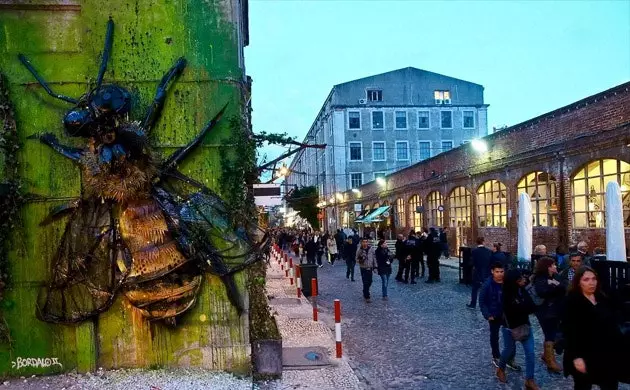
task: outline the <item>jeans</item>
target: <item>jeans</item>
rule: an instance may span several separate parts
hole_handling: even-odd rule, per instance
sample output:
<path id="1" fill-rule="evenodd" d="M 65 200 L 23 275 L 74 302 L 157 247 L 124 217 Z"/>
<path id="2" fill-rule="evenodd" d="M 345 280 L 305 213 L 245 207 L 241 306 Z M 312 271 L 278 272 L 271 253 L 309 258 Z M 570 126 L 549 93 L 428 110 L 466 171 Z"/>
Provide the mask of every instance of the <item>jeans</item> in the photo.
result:
<path id="1" fill-rule="evenodd" d="M 317 265 L 322 265 L 322 257 L 324 254 L 324 252 L 317 252 Z"/>
<path id="2" fill-rule="evenodd" d="M 499 334 L 501 327 L 501 320 L 496 319 L 492 320 L 488 320 L 489 325 L 490 329 L 490 342 L 492 353 L 493 358 L 497 359 L 500 358 L 501 352 L 499 348 Z"/>
<path id="3" fill-rule="evenodd" d="M 372 269 L 360 268 L 363 286 L 363 297 L 366 299 L 370 299 L 370 289 L 372 282 L 372 276 L 373 272 Z"/>
<path id="4" fill-rule="evenodd" d="M 353 282 L 354 281 L 355 267 L 356 261 L 352 260 L 346 260 L 346 264 L 347 268 L 346 273 L 346 278 L 350 278 Z"/>
<path id="5" fill-rule="evenodd" d="M 481 286 L 481 282 L 473 281 L 472 283 L 472 287 L 470 305 L 474 307 L 476 307 L 476 306 L 478 295 L 479 290 Z"/>
<path id="6" fill-rule="evenodd" d="M 530 329 L 529 337 L 521 342 L 525 356 L 525 379 L 534 379 L 535 362 L 534 341 L 533 331 Z M 505 369 L 506 363 L 511 360 L 515 353 L 516 347 L 516 342 L 513 340 L 511 330 L 503 326 L 502 330 L 504 343 L 504 348 L 501 354 L 499 365 L 500 369 Z"/>
<path id="7" fill-rule="evenodd" d="M 382 283 L 382 295 L 383 297 L 387 297 L 388 296 L 387 292 L 387 288 L 389 284 L 389 282 L 390 274 L 381 274 L 380 276 Z"/>

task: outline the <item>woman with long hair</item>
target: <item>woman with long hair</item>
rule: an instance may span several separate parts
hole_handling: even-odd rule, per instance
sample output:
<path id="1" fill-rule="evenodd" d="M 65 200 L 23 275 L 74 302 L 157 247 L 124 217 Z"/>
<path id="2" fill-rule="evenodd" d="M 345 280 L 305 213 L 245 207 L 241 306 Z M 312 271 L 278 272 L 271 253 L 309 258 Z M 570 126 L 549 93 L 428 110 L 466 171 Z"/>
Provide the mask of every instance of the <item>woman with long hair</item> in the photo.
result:
<path id="1" fill-rule="evenodd" d="M 544 352 L 541 357 L 550 372 L 561 372 L 562 368 L 557 364 L 554 350 L 554 346 L 557 332 L 560 320 L 560 308 L 566 292 L 566 287 L 562 285 L 558 279 L 558 272 L 557 267 L 553 259 L 549 257 L 543 257 L 537 260 L 532 280 L 536 295 L 542 300 L 542 304 L 538 305 L 535 313 L 544 335 Z"/>
<path id="2" fill-rule="evenodd" d="M 525 358 L 525 390 L 538 390 L 539 388 L 534 379 L 535 363 L 534 342 L 534 337 L 529 320 L 529 315 L 534 312 L 535 307 L 530 296 L 524 288 L 526 284 L 526 279 L 518 269 L 512 269 L 507 274 L 504 282 L 503 291 L 503 309 L 505 325 L 502 329 L 504 345 L 496 372 L 496 375 L 500 382 L 506 383 L 507 381 L 505 369 L 508 362 L 514 355 L 516 345 L 516 341 L 520 341 L 523 347 Z"/>
<path id="3" fill-rule="evenodd" d="M 574 380 L 574 390 L 590 390 L 594 384 L 599 386 L 602 390 L 618 389 L 621 370 L 629 367 L 621 367 L 623 338 L 617 323 L 612 303 L 600 290 L 599 280 L 595 271 L 589 267 L 581 267 L 576 272 L 571 284 L 567 298 L 563 327 L 566 344 L 564 358 L 565 376 L 572 375 Z"/>

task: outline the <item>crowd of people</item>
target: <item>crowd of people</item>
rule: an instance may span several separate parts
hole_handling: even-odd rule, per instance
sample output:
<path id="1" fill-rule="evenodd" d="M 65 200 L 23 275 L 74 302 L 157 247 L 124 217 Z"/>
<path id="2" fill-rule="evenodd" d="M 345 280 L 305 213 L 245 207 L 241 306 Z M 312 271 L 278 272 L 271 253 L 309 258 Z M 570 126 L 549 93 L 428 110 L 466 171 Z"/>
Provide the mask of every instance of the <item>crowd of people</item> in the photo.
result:
<path id="1" fill-rule="evenodd" d="M 546 249 L 542 244 L 536 247 L 534 253 L 536 259 L 534 271 L 528 274 L 515 266 L 501 249 L 501 244 L 495 243 L 492 250 L 486 247 L 483 237 L 478 237 L 476 248 L 472 251 L 473 275 L 471 299 L 467 307 L 475 309 L 479 291 L 479 307 L 489 325 L 491 350 L 498 380 L 503 383 L 507 382 L 507 367 L 517 372 L 522 370 L 514 361 L 517 341 L 522 345 L 525 357 L 525 389 L 538 389 L 534 376 L 536 360 L 534 349 L 535 344 L 530 315 L 535 316 L 543 334 L 543 353 L 540 358 L 549 372 L 573 376 L 575 390 L 590 389 L 597 384 L 602 390 L 617 389 L 620 381 L 626 381 L 623 364 L 627 364 L 627 358 L 624 354 L 624 341 L 620 328 L 619 312 L 611 300 L 601 292 L 597 274 L 590 266 L 590 262 L 597 259 L 587 253 L 587 244 L 582 242 L 570 250 L 568 255 L 547 256 Z M 558 363 L 555 354 L 563 354 L 563 366 Z M 499 349 L 499 332 L 503 338 L 503 350 Z"/>

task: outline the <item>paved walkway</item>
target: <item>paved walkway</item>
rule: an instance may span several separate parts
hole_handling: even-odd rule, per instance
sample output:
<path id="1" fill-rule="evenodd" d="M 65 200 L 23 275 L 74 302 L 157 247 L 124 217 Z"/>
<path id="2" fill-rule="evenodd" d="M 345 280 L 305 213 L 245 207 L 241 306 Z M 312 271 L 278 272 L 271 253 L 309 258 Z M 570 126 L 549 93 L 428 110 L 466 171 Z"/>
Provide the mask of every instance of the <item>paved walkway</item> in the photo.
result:
<path id="1" fill-rule="evenodd" d="M 523 373 L 508 372 L 508 385 L 500 385 L 495 378 L 491 358 L 488 327 L 479 310 L 468 309 L 465 305 L 469 301 L 470 289 L 458 283 L 457 259 L 443 260 L 449 267 L 453 263 L 455 268 L 441 266 L 442 283 L 407 285 L 391 280 L 388 302 L 381 300 L 381 279 L 376 275 L 371 289 L 373 302 L 366 304 L 362 298 L 362 286 L 357 267 L 356 283 L 345 279 L 345 262 L 332 267 L 327 264 L 318 270 L 321 308 L 323 312 L 331 313 L 333 299 L 342 299 L 342 329 L 345 352 L 362 382 L 362 387 L 366 389 L 523 389 Z M 560 375 L 549 374 L 537 359 L 536 380 L 543 389 L 573 389 L 572 380 Z M 536 321 L 532 315 L 532 322 L 536 331 L 536 356 L 540 355 L 542 335 Z M 517 346 L 517 362 L 524 366 L 522 347 Z"/>

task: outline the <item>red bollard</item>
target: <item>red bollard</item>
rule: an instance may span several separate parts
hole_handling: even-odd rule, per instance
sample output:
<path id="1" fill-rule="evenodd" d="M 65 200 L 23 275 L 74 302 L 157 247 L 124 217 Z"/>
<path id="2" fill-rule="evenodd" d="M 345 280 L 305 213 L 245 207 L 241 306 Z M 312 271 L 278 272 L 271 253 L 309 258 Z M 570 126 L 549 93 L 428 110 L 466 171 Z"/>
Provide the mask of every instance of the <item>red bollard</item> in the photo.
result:
<path id="1" fill-rule="evenodd" d="M 334 300 L 335 322 L 335 328 L 336 350 L 336 357 L 341 359 L 342 355 L 341 331 L 341 311 L 340 302 L 339 298 Z"/>
<path id="2" fill-rule="evenodd" d="M 290 280 L 290 285 L 293 285 L 294 283 L 294 269 L 292 259 L 291 257 L 289 260 L 289 268 L 290 276 L 289 274 Z"/>
<path id="3" fill-rule="evenodd" d="M 299 267 L 297 267 L 295 268 L 296 272 L 296 279 L 297 293 L 297 297 L 300 298 L 301 298 L 301 291 L 302 287 L 301 280 L 301 272 Z"/>
<path id="4" fill-rule="evenodd" d="M 317 282 L 315 278 L 311 278 L 311 290 L 312 294 L 311 296 L 313 304 L 313 320 L 317 322 L 318 320 L 317 298 Z"/>

